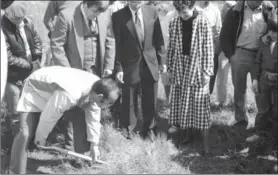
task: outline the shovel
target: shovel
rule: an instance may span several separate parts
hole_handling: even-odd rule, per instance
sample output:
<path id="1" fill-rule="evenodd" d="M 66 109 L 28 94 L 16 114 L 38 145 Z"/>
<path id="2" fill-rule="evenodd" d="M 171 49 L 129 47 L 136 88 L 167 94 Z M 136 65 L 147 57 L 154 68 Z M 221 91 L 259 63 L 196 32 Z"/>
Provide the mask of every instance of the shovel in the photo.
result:
<path id="1" fill-rule="evenodd" d="M 50 151 L 55 151 L 65 154 L 73 156 L 77 158 L 78 158 L 92 162 L 92 160 L 94 163 L 101 164 L 107 164 L 106 162 L 99 160 L 98 160 L 93 161 L 92 159 L 91 157 L 81 154 L 77 153 L 73 151 L 71 151 L 57 147 L 53 146 L 45 146 L 37 145 L 38 148 L 43 150 Z"/>

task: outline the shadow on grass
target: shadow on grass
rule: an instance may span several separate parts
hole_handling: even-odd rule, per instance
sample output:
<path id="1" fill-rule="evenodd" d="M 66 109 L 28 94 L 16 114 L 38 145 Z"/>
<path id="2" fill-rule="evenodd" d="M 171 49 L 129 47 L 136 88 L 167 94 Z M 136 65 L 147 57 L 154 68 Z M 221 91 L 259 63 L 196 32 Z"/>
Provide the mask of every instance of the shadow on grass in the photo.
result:
<path id="1" fill-rule="evenodd" d="M 51 174 L 44 171 L 40 170 L 39 171 L 40 167 L 57 166 L 64 163 L 65 161 L 69 161 L 67 159 L 63 159 L 53 160 L 52 159 L 48 160 L 40 160 L 32 158 L 28 158 L 28 170 L 27 168 L 28 173 L 37 174 Z"/>
<path id="2" fill-rule="evenodd" d="M 245 126 L 241 126 L 231 127 L 224 125 L 212 125 L 210 132 L 210 136 L 209 140 L 213 156 L 209 157 L 205 157 L 200 154 L 202 150 L 202 144 L 201 135 L 198 133 L 195 134 L 195 141 L 192 143 L 184 146 L 180 148 L 180 153 L 172 157 L 172 160 L 178 163 L 184 167 L 184 168 L 188 168 L 191 172 L 199 174 L 202 173 L 214 174 L 223 173 L 257 173 L 261 174 L 268 173 L 275 173 L 273 168 L 277 163 L 277 156 L 273 151 L 271 142 L 264 142 L 262 146 L 258 143 L 248 145 L 245 141 L 246 137 L 252 133 L 252 131 L 245 130 Z M 264 156 L 264 159 L 258 156 Z M 273 159 L 269 159 L 270 156 Z"/>

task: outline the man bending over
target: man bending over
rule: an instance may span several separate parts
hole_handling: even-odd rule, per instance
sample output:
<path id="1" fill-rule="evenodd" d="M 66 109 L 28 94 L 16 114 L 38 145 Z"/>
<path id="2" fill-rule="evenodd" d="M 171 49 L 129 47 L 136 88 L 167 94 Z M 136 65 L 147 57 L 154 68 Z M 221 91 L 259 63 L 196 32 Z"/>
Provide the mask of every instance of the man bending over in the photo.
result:
<path id="1" fill-rule="evenodd" d="M 42 146 L 44 145 L 49 134 L 60 117 L 68 110 L 76 106 L 85 112 L 85 120 L 81 119 L 82 115 L 77 115 L 75 124 L 78 129 L 80 135 L 73 139 L 82 146 L 86 145 L 86 141 L 90 142 L 90 152 L 93 160 L 97 160 L 100 156 L 98 146 L 101 126 L 100 121 L 102 108 L 111 105 L 118 98 L 119 92 L 119 88 L 116 82 L 109 78 L 104 78 L 100 79 L 95 75 L 78 69 L 56 66 L 43 68 L 34 72 L 27 78 L 23 88 L 22 97 L 21 95 L 16 111 L 21 112 L 20 117 L 20 129 L 15 138 L 12 146 L 10 172 L 18 174 L 26 174 L 27 154 L 27 148 L 31 137 L 35 134 L 35 145 Z M 86 136 L 82 141 L 82 134 Z M 85 123 L 80 122 L 85 121 Z"/>

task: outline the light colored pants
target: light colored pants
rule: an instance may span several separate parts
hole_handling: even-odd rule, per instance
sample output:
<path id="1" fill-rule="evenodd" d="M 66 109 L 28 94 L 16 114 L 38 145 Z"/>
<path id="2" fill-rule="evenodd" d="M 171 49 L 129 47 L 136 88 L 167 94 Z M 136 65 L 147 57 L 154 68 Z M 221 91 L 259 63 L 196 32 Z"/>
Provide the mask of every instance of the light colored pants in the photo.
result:
<path id="1" fill-rule="evenodd" d="M 18 114 L 17 109 L 17 105 L 21 94 L 22 86 L 22 85 L 14 83 L 8 82 L 7 81 L 6 88 L 5 100 L 7 103 L 7 105 L 8 111 L 12 114 L 10 115 L 14 115 Z"/>
<path id="2" fill-rule="evenodd" d="M 225 56 L 223 52 L 221 52 L 221 54 L 219 56 L 219 63 L 217 76 L 216 83 L 216 91 L 217 99 L 220 104 L 222 104 L 226 101 L 227 95 L 227 89 L 228 77 L 230 70 L 231 65 L 230 65 L 229 61 Z"/>

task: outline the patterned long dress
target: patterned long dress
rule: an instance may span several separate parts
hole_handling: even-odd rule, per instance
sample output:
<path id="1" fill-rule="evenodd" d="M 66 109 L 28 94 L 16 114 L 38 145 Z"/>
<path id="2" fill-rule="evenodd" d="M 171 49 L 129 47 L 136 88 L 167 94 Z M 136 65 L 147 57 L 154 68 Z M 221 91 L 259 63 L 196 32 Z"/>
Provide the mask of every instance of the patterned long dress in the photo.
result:
<path id="1" fill-rule="evenodd" d="M 211 76 L 213 75 L 213 57 L 214 55 L 212 31 L 207 18 L 200 14 L 193 20 L 193 21 L 190 51 L 188 55 L 183 55 L 183 42 L 182 19 L 179 17 L 174 18 L 169 25 L 169 33 L 170 33 L 167 64 L 168 70 L 171 76 L 172 86 L 172 94 L 170 112 L 169 123 L 180 128 L 180 129 L 193 128 L 201 130 L 207 129 L 211 126 L 209 84 L 203 85 L 203 79 L 204 75 Z"/>

